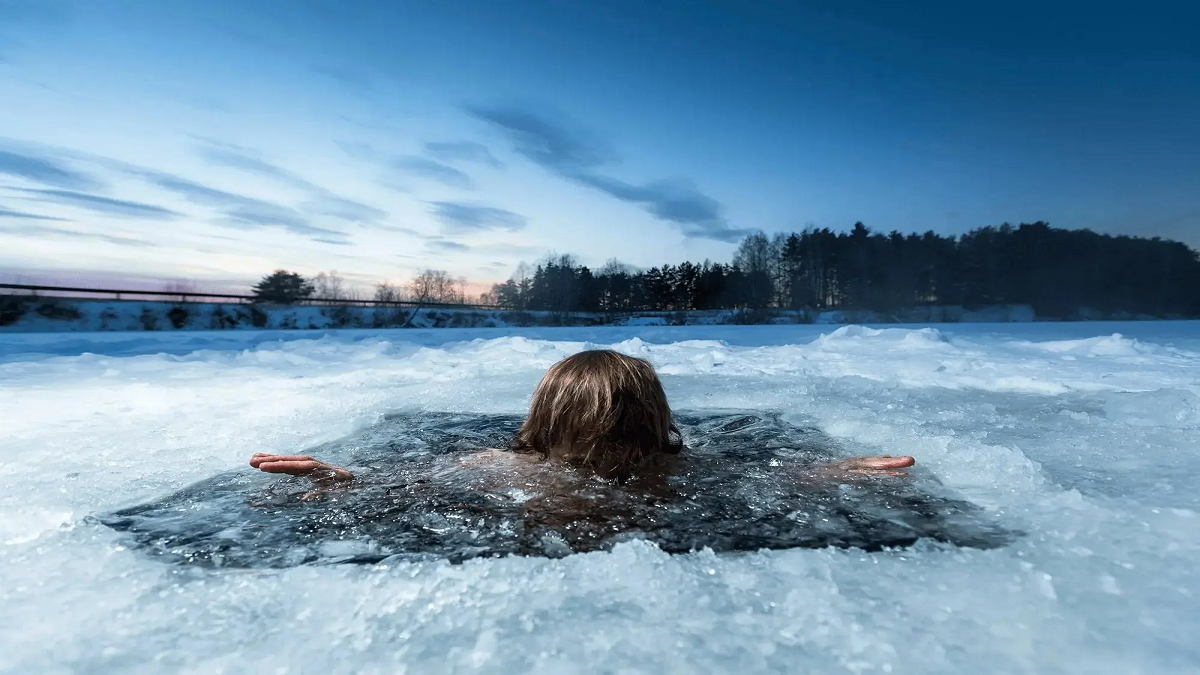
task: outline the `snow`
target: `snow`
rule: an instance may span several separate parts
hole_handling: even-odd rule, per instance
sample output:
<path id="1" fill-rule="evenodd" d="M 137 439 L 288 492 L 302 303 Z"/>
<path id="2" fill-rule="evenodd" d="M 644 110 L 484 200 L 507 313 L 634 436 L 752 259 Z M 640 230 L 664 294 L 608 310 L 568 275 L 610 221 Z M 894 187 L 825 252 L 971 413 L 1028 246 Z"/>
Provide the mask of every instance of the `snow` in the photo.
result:
<path id="1" fill-rule="evenodd" d="M 440 327 L 446 325 L 488 327 L 506 326 L 503 310 L 489 310 L 394 307 L 381 308 L 347 305 L 286 305 L 189 302 L 183 303 L 145 301 L 47 298 L 19 298 L 0 295 L 0 301 L 10 299 L 23 309 L 18 319 L 7 325 L 0 324 L 0 332 L 53 332 L 213 330 L 322 329 L 346 326 L 380 326 L 397 327 L 409 324 L 419 327 Z"/>
<path id="2" fill-rule="evenodd" d="M 890 325 L 886 326 L 646 326 L 583 328 L 4 333 L 0 343 L 0 673 L 91 673 L 743 672 L 900 673 L 1195 673 L 1200 666 L 1200 565 L 1200 490 L 1200 322 Z M 931 544 L 881 553 L 829 549 L 669 556 L 639 541 L 562 559 L 515 558 L 452 564 L 436 561 L 241 571 L 205 570 L 166 565 L 134 549 L 88 515 L 151 499 L 215 473 L 242 466 L 252 452 L 292 452 L 344 436 L 399 408 L 520 413 L 543 370 L 567 353 L 607 345 L 654 361 L 675 407 L 780 410 L 813 422 L 827 433 L 867 452 L 913 455 L 949 487 L 1025 535 L 1003 549 L 971 550 Z"/>
<path id="3" fill-rule="evenodd" d="M 768 312 L 751 312 L 745 318 L 739 310 L 652 311 L 609 314 L 578 312 L 566 316 L 546 311 L 518 311 L 435 307 L 397 308 L 344 305 L 288 305 L 187 302 L 153 302 L 130 300 L 69 299 L 49 297 L 35 298 L 0 295 L 0 333 L 17 332 L 171 331 L 224 330 L 309 330 L 374 327 L 461 328 L 465 327 L 500 328 L 504 327 L 602 324 L 637 327 L 651 326 L 735 324 L 739 323 L 816 324 L 933 322 L 973 323 L 1031 322 L 1037 319 L 1031 307 L 1023 305 L 1001 305 L 969 311 L 960 306 L 922 306 L 886 313 L 863 310 L 828 311 L 812 313 L 801 310 L 778 309 Z M 6 318 L 6 312 L 16 312 L 12 318 Z"/>

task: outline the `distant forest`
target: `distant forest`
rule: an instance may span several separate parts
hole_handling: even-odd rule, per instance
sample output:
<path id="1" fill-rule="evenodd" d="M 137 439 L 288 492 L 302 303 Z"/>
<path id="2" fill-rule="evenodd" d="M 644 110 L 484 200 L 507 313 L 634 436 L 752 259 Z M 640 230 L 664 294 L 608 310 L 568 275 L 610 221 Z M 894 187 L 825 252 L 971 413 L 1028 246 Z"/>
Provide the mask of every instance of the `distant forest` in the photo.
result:
<path id="1" fill-rule="evenodd" d="M 1087 230 L 1065 230 L 1040 223 L 986 227 L 958 236 L 874 232 L 859 222 L 849 233 L 814 229 L 771 237 L 759 233 L 743 239 L 731 263 L 663 265 L 639 271 L 612 259 L 596 271 L 578 264 L 571 255 L 555 255 L 533 266 L 523 264 L 509 281 L 495 285 L 482 301 L 512 310 L 601 311 L 739 309 L 870 310 L 884 312 L 924 305 L 956 305 L 971 309 L 1000 304 L 1025 304 L 1044 317 L 1077 318 L 1085 311 L 1106 316 L 1147 315 L 1158 317 L 1200 317 L 1200 256 L 1185 244 L 1169 240 L 1103 235 Z"/>

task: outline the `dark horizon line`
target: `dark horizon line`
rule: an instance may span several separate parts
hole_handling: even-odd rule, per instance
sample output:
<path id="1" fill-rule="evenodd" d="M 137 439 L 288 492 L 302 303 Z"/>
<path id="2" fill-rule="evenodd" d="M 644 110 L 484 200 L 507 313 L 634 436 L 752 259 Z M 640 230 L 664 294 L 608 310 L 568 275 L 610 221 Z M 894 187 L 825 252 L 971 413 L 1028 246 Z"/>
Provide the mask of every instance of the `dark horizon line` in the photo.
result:
<path id="1" fill-rule="evenodd" d="M 758 236 L 782 240 L 809 232 L 837 235 L 841 233 L 851 234 L 860 226 L 867 230 L 869 236 L 887 239 L 897 234 L 906 238 L 931 236 L 960 243 L 964 237 L 969 237 L 988 230 L 1001 231 L 1005 228 L 1016 230 L 1025 227 L 1046 227 L 1052 231 L 1087 233 L 1100 238 L 1120 240 L 1125 239 L 1181 245 L 1194 255 L 1200 256 L 1200 246 L 1194 246 L 1184 241 L 1158 235 L 1118 234 L 1099 232 L 1089 227 L 1068 228 L 1054 227 L 1047 221 L 1038 220 L 1033 222 L 1023 222 L 1015 226 L 1006 221 L 998 225 L 985 225 L 957 234 L 940 234 L 931 228 L 921 232 L 914 229 L 906 233 L 898 229 L 886 231 L 873 229 L 860 220 L 846 229 L 810 226 L 801 229 L 788 231 L 780 230 L 769 234 L 761 229 L 743 239 L 741 243 Z M 79 270 L 64 268 L 57 270 L 16 268 L 9 275 L 19 280 L 23 272 L 30 276 L 38 275 L 53 276 L 59 275 L 74 276 L 90 275 L 132 279 L 140 279 L 139 283 L 152 284 L 159 288 L 172 283 L 192 284 L 191 280 L 178 277 L 161 276 L 152 278 L 141 274 L 125 274 L 111 270 Z M 251 278 L 241 281 L 225 278 L 214 282 L 229 288 L 250 289 L 256 281 Z M 558 258 L 563 254 L 548 252 L 534 262 L 534 266 Z M 467 284 L 485 288 L 504 281 L 471 281 Z M 646 267 L 626 265 L 636 271 L 646 271 L 663 265 L 653 265 Z M 513 265 L 514 270 L 521 265 L 529 265 L 523 260 Z M 197 285 L 197 292 L 187 295 L 202 295 Z M 598 263 L 594 269 L 600 269 L 605 263 Z M 276 265 L 275 269 L 286 269 L 287 266 Z M 376 286 L 379 282 L 369 284 L 366 288 Z M 119 291 L 132 294 L 140 291 Z M 621 262 L 617 257 L 609 259 Z M 576 254 L 565 254 L 574 258 Z M 731 262 L 736 253 L 730 257 Z"/>

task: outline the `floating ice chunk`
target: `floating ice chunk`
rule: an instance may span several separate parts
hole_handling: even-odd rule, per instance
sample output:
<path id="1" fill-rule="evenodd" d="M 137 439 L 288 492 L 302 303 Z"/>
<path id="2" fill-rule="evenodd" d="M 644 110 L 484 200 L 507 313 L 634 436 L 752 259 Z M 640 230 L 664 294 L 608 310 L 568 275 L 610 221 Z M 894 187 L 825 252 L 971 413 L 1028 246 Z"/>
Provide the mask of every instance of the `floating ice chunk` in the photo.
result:
<path id="1" fill-rule="evenodd" d="M 814 343 L 828 347 L 849 341 L 855 342 L 867 340 L 885 342 L 891 345 L 900 345 L 904 348 L 923 348 L 931 346 L 943 346 L 950 342 L 941 331 L 935 328 L 910 329 L 906 328 L 890 328 L 878 329 L 857 325 L 847 325 L 839 328 L 831 333 L 821 335 Z"/>
<path id="2" fill-rule="evenodd" d="M 18 510 L 5 511 L 4 517 L 0 519 L 0 543 L 8 545 L 18 544 L 33 541 L 45 533 L 56 530 L 74 521 L 77 517 L 73 511 L 41 508 L 26 508 Z"/>
<path id="3" fill-rule="evenodd" d="M 640 357 L 644 357 L 649 356 L 651 351 L 649 345 L 640 338 L 636 337 L 614 344 L 611 348 L 617 351 L 631 356 Z"/>
<path id="4" fill-rule="evenodd" d="M 1049 341 L 1044 342 L 1014 341 L 1013 345 L 1029 349 L 1055 353 L 1096 357 L 1101 356 L 1122 356 L 1133 357 L 1155 353 L 1159 350 L 1151 345 L 1147 345 L 1135 339 L 1125 337 L 1118 332 L 1111 335 L 1074 340 Z"/>
<path id="5" fill-rule="evenodd" d="M 1186 429 L 1200 427 L 1200 396 L 1190 391 L 1179 389 L 1161 389 L 1156 391 L 1140 392 L 1116 392 L 1108 395 L 1104 405 L 1104 413 L 1109 420 L 1133 426 L 1150 427 L 1162 427 Z"/>
<path id="6" fill-rule="evenodd" d="M 996 378 L 988 389 L 995 391 L 1021 392 L 1048 395 L 1060 395 L 1070 392 L 1071 388 L 1060 382 L 1041 380 L 1033 377 L 1018 375 Z"/>
<path id="7" fill-rule="evenodd" d="M 830 342 L 846 338 L 876 337 L 884 333 L 882 329 L 875 329 L 859 325 L 847 325 L 839 328 L 827 335 L 822 335 L 819 341 L 824 342 Z"/>
<path id="8" fill-rule="evenodd" d="M 703 350 L 712 349 L 727 349 L 731 346 L 725 341 L 721 340 L 702 340 L 696 339 L 694 340 L 683 340 L 672 344 L 671 346 L 680 349 L 699 349 Z"/>
<path id="9" fill-rule="evenodd" d="M 319 554 L 323 557 L 335 558 L 340 557 L 360 555 L 372 553 L 376 549 L 370 541 L 351 539 L 344 540 L 333 540 L 321 542 L 319 548 Z"/>

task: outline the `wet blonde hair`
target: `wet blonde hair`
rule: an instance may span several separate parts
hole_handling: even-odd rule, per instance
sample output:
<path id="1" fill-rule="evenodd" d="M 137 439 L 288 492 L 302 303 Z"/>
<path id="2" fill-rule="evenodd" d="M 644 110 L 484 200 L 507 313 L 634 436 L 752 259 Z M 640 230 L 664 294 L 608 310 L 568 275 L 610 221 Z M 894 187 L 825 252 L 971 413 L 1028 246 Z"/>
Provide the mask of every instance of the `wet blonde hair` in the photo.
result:
<path id="1" fill-rule="evenodd" d="M 670 408 L 660 380 L 649 362 L 609 350 L 591 350 L 581 352 L 559 361 L 544 375 L 534 391 L 528 416 L 517 433 L 511 447 L 513 451 L 540 454 L 545 458 L 592 470 L 603 477 L 624 478 L 656 454 L 679 452 L 678 433 L 672 424 Z"/>

